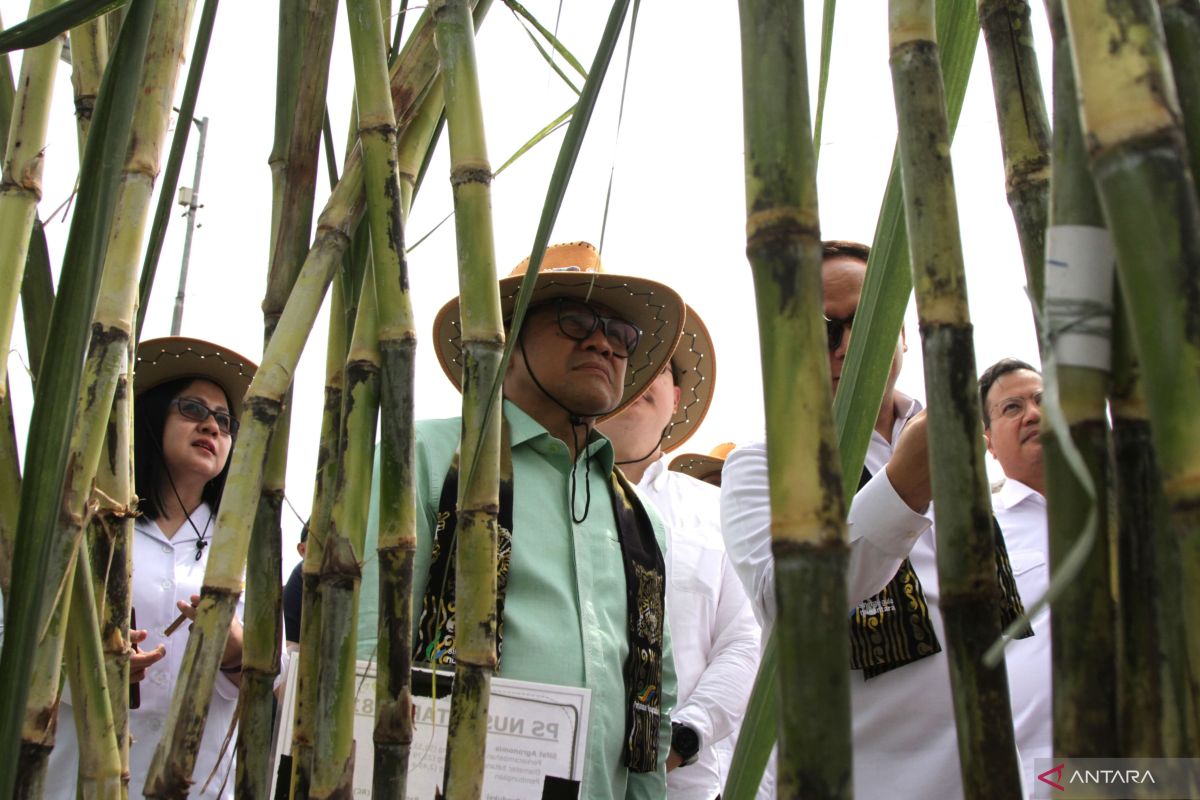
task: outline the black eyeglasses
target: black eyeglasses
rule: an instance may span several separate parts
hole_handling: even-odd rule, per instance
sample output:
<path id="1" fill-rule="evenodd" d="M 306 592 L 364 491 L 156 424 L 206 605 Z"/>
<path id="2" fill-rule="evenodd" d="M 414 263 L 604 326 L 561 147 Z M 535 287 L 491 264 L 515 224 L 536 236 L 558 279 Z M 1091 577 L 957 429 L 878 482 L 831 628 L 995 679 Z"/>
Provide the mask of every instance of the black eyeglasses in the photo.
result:
<path id="1" fill-rule="evenodd" d="M 635 350 L 640 340 L 641 330 L 631 323 L 621 318 L 601 316 L 594 308 L 586 304 L 560 297 L 556 301 L 557 322 L 562 334 L 575 341 L 584 341 L 599 328 L 603 330 L 614 355 L 621 358 L 628 358 Z"/>
<path id="2" fill-rule="evenodd" d="M 852 326 L 855 314 L 853 313 L 843 318 L 831 318 L 827 316 L 824 317 L 827 330 L 827 345 L 830 353 L 835 352 L 841 345 L 843 341 L 845 332 Z"/>
<path id="3" fill-rule="evenodd" d="M 193 399 L 180 397 L 172 400 L 170 405 L 178 410 L 181 416 L 191 421 L 202 422 L 211 415 L 215 421 L 220 433 L 229 436 L 236 435 L 240 422 L 227 412 L 209 409 L 204 403 Z"/>

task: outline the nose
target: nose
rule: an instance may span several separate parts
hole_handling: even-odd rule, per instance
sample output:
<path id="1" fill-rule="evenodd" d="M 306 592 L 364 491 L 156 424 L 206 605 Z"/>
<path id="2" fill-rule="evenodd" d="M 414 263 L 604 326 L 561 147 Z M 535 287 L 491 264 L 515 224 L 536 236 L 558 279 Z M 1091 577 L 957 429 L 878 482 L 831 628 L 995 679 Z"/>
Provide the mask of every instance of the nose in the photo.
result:
<path id="1" fill-rule="evenodd" d="M 210 412 L 198 425 L 201 431 L 210 432 L 215 436 L 220 432 L 214 416 Z"/>
<path id="2" fill-rule="evenodd" d="M 613 351 L 612 345 L 608 338 L 604 324 L 600 323 L 596 327 L 585 339 L 580 342 L 580 346 L 586 349 L 597 351 L 606 357 L 612 355 Z"/>
<path id="3" fill-rule="evenodd" d="M 1026 404 L 1023 422 L 1025 424 L 1030 424 L 1036 422 L 1040 422 L 1041 414 L 1041 408 L 1040 403 L 1030 399 Z"/>

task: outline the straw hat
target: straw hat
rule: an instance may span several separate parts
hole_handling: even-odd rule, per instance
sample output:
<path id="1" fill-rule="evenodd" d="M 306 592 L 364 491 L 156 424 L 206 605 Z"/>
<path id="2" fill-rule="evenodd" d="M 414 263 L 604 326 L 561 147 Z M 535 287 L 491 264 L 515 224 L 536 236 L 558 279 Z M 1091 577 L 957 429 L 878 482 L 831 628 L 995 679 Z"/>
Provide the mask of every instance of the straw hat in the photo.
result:
<path id="1" fill-rule="evenodd" d="M 712 449 L 708 455 L 689 453 L 682 454 L 674 458 L 668 466 L 669 470 L 682 473 L 703 481 L 721 473 L 726 458 L 735 446 L 733 442 L 726 442 L 718 445 Z"/>
<path id="2" fill-rule="evenodd" d="M 225 393 L 234 417 L 240 417 L 244 398 L 257 368 L 256 364 L 238 353 L 210 342 L 186 337 L 165 337 L 141 342 L 138 347 L 135 374 L 135 394 L 139 395 L 148 390 L 167 382 L 181 378 L 201 378 L 209 380 L 221 387 Z"/>
<path id="3" fill-rule="evenodd" d="M 672 357 L 679 371 L 680 405 L 672 418 L 662 439 L 662 449 L 667 452 L 678 448 L 697 430 L 709 410 L 715 386 L 716 365 L 713 341 L 704 323 L 691 305 L 686 307 L 686 316 L 683 333 Z"/>
<path id="4" fill-rule="evenodd" d="M 611 416 L 637 398 L 668 363 L 680 337 L 685 315 L 685 306 L 677 293 L 663 284 L 643 278 L 603 272 L 596 247 L 584 242 L 548 246 L 537 276 L 530 306 L 560 297 L 602 304 L 642 330 L 641 340 L 627 362 L 624 391 L 619 405 L 606 416 Z M 440 363 L 448 378 L 461 391 L 461 335 L 459 319 L 459 298 L 455 297 L 444 305 L 435 318 L 433 329 L 435 349 Z M 526 258 L 508 276 L 498 282 L 503 319 L 509 320 L 513 314 L 519 289 L 529 263 Z"/>

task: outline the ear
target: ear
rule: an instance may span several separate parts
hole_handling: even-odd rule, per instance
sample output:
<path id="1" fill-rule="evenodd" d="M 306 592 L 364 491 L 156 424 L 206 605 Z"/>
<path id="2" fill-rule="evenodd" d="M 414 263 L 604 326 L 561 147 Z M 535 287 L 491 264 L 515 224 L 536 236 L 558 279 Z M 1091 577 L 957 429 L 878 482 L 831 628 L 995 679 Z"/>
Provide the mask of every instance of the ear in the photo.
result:
<path id="1" fill-rule="evenodd" d="M 681 397 L 681 388 L 678 386 L 673 386 L 673 412 L 677 412 L 679 409 Z"/>
<path id="2" fill-rule="evenodd" d="M 990 427 L 984 429 L 984 435 L 988 454 L 989 453 L 993 458 L 997 458 L 992 444 Z"/>
<path id="3" fill-rule="evenodd" d="M 908 349 L 906 341 L 906 331 L 905 326 L 906 325 L 902 324 L 900 335 L 900 341 L 902 352 L 906 353 Z"/>

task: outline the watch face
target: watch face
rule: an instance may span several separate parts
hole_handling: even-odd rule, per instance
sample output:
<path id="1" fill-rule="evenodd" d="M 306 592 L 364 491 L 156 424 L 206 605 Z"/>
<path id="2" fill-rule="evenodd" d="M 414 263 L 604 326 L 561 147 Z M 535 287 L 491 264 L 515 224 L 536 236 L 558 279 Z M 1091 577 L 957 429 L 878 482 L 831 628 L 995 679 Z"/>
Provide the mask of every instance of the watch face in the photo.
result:
<path id="1" fill-rule="evenodd" d="M 672 747 L 687 763 L 698 753 L 700 744 L 698 734 L 687 725 L 676 722 L 673 726 Z"/>

